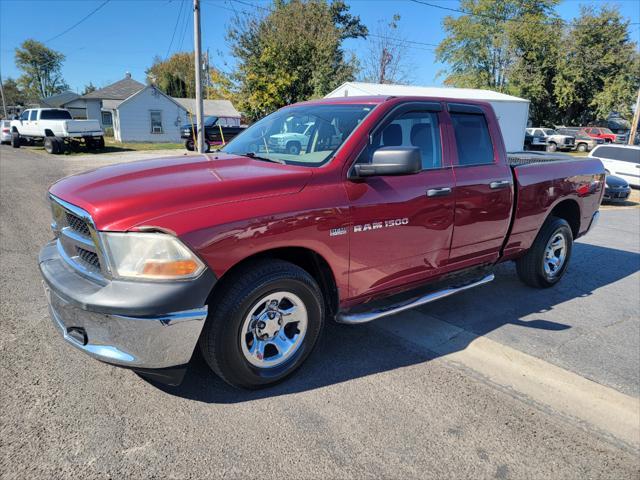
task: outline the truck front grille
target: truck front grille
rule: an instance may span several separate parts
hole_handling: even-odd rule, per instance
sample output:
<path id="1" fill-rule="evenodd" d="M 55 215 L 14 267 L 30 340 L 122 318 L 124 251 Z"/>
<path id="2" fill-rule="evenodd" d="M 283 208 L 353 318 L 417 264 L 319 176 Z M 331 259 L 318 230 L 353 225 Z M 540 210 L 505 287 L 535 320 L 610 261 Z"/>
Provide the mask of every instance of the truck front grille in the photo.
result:
<path id="1" fill-rule="evenodd" d="M 69 227 L 76 232 L 80 234 L 90 238 L 90 231 L 88 226 L 86 222 L 74 214 L 67 211 L 66 214 L 66 220 Z"/>
<path id="2" fill-rule="evenodd" d="M 57 246 L 61 256 L 71 267 L 83 275 L 99 282 L 105 282 L 105 263 L 93 222 L 89 214 L 78 207 L 51 196 L 51 205 L 53 216 L 52 228 L 57 237 Z"/>
<path id="3" fill-rule="evenodd" d="M 100 273 L 101 267 L 99 258 L 97 254 L 88 250 L 86 250 L 80 247 L 76 247 L 77 255 L 78 260 L 85 264 L 89 268 L 96 270 L 96 271 Z"/>

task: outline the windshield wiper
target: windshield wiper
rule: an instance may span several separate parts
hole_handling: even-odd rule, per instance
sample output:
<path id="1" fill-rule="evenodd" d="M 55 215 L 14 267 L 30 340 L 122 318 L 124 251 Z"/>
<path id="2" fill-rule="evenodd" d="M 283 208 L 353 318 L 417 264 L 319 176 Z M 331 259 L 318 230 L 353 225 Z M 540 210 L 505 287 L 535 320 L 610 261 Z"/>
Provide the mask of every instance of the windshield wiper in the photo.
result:
<path id="1" fill-rule="evenodd" d="M 255 152 L 248 152 L 243 154 L 243 156 L 258 160 L 267 161 L 280 164 L 285 164 L 284 160 L 277 159 L 258 156 Z"/>

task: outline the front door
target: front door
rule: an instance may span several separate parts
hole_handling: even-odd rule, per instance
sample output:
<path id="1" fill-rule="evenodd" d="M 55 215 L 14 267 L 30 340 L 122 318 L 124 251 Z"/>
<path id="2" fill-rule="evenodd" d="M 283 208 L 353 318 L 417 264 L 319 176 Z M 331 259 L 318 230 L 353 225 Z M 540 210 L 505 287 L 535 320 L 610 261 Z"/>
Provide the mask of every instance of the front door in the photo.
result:
<path id="1" fill-rule="evenodd" d="M 455 150 L 453 170 L 455 177 L 455 222 L 448 268 L 453 270 L 496 261 L 499 256 L 510 222 L 513 203 L 513 178 L 511 169 L 500 152 L 504 151 L 500 130 L 493 117 L 486 114 L 481 106 L 449 104 L 448 108 L 453 132 Z"/>
<path id="2" fill-rule="evenodd" d="M 454 179 L 449 159 L 448 145 L 442 134 L 440 103 L 420 103 L 402 104 L 372 132 L 370 144 L 357 161 L 369 162 L 374 149 L 384 146 L 416 146 L 421 149 L 424 170 L 414 175 L 372 177 L 354 182 L 348 181 L 346 187 L 349 198 L 352 223 L 350 235 L 350 297 L 357 297 L 375 294 L 426 279 L 437 274 L 447 261 L 452 232 L 454 205 L 452 188 Z"/>

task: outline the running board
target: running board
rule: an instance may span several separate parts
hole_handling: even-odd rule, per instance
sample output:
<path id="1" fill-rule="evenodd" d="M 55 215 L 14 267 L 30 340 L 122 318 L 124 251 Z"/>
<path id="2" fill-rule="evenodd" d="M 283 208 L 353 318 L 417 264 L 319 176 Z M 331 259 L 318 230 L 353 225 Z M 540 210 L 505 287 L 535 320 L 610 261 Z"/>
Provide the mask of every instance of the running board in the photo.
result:
<path id="1" fill-rule="evenodd" d="M 457 287 L 450 287 L 399 303 L 390 305 L 376 310 L 358 313 L 354 313 L 342 312 L 337 315 L 336 322 L 344 324 L 360 324 L 402 312 L 452 295 L 490 282 L 494 280 L 494 274 L 492 273 L 476 281 Z"/>

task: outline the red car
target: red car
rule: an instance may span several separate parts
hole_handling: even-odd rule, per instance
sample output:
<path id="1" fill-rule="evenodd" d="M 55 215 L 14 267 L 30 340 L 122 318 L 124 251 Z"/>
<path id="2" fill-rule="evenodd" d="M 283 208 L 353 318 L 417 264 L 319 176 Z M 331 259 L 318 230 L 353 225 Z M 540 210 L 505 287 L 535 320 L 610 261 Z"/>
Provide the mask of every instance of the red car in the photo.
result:
<path id="1" fill-rule="evenodd" d="M 617 135 L 607 128 L 599 127 L 586 127 L 582 130 L 587 133 L 590 137 L 603 139 L 607 143 L 613 143 L 617 141 Z"/>
<path id="2" fill-rule="evenodd" d="M 179 383 L 198 343 L 210 368 L 231 385 L 257 389 L 281 380 L 297 369 L 313 349 L 326 319 L 354 325 L 386 316 L 492 281 L 492 269 L 498 262 L 516 261 L 518 274 L 527 285 L 542 288 L 554 286 L 566 272 L 575 239 L 587 233 L 595 223 L 604 189 L 604 169 L 598 158 L 557 160 L 533 153 L 525 157 L 507 157 L 495 113 L 488 103 L 441 98 L 399 97 L 346 97 L 306 102 L 283 108 L 254 124 L 217 153 L 119 164 L 65 178 L 50 187 L 55 239 L 41 250 L 39 261 L 55 325 L 68 343 L 97 359 L 136 370 L 167 383 Z M 304 130 L 309 139 L 296 153 L 269 148 L 271 136 Z"/>

